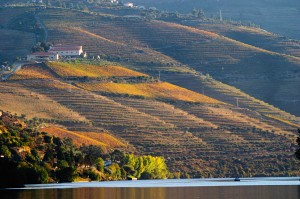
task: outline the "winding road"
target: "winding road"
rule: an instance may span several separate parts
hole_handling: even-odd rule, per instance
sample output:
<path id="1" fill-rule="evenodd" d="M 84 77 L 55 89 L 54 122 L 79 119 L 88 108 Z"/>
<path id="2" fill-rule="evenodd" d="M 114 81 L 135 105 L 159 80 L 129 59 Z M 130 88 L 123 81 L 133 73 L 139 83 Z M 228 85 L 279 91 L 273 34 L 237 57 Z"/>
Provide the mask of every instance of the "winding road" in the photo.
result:
<path id="1" fill-rule="evenodd" d="M 21 69 L 24 64 L 29 63 L 27 62 L 15 62 L 13 65 L 13 70 L 8 74 L 2 75 L 2 81 L 6 81 L 9 77 L 19 70 Z"/>

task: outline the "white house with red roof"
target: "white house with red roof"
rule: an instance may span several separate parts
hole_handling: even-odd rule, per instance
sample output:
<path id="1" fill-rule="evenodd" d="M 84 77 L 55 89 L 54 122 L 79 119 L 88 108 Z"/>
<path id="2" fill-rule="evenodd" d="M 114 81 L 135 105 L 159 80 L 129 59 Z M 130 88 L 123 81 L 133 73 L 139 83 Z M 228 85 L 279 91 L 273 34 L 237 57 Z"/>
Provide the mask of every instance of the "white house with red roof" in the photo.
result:
<path id="1" fill-rule="evenodd" d="M 86 53 L 83 52 L 83 48 L 82 46 L 72 45 L 62 45 L 61 44 L 57 45 L 51 46 L 48 52 L 35 52 L 29 55 L 27 55 L 27 60 L 30 61 L 34 60 L 37 61 L 48 61 L 46 60 L 52 61 L 56 61 L 60 59 L 60 58 L 71 59 L 75 59 L 81 57 L 81 56 L 86 57 Z"/>
<path id="2" fill-rule="evenodd" d="M 83 50 L 82 46 L 72 45 L 55 45 L 51 47 L 50 48 L 48 52 L 58 54 L 61 56 L 66 57 L 70 56 L 71 57 L 75 56 L 79 56 L 83 54 Z"/>
<path id="3" fill-rule="evenodd" d="M 49 52 L 35 52 L 29 55 L 27 55 L 27 60 L 30 61 L 47 61 L 45 60 L 53 61 L 57 61 L 59 59 L 59 55 L 55 53 Z"/>

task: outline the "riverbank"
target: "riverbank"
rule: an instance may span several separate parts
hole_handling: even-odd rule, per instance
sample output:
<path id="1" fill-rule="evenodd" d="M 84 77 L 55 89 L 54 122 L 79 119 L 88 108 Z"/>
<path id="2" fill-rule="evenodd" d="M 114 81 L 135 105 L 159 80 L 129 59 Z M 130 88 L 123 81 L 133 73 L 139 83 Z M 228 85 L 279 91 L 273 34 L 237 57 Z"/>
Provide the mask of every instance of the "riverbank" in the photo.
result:
<path id="1" fill-rule="evenodd" d="M 240 181 L 235 181 L 234 178 L 219 178 L 197 179 L 179 179 L 157 180 L 149 180 L 127 181 L 113 181 L 91 182 L 86 182 L 64 183 L 42 184 L 37 184 L 25 185 L 25 187 L 19 189 L 60 189 L 83 188 L 144 188 L 167 187 L 210 187 L 217 186 L 215 187 L 236 186 L 300 186 L 299 177 L 259 177 L 255 178 L 240 178 Z"/>

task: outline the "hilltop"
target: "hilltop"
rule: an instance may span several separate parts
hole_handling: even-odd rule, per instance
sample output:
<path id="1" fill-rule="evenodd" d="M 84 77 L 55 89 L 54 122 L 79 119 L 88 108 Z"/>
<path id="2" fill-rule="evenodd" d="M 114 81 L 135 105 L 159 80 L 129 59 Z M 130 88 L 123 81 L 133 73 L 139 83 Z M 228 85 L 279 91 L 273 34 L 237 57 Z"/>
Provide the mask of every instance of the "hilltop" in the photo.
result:
<path id="1" fill-rule="evenodd" d="M 162 0 L 158 1 L 154 0 L 150 1 L 142 0 L 133 0 L 134 4 L 156 7 L 162 10 L 168 10 L 189 13 L 194 9 L 202 9 L 207 17 L 219 18 L 219 11 L 222 10 L 223 18 L 225 20 L 230 20 L 241 21 L 245 23 L 254 23 L 261 26 L 262 28 L 275 33 L 299 40 L 300 38 L 298 33 L 299 29 L 298 23 L 300 4 L 295 0 L 252 0 L 251 2 L 247 1 L 225 0 L 212 1 L 200 0 L 186 0 L 182 1 L 172 0 Z"/>
<path id="2" fill-rule="evenodd" d="M 102 61 L 80 60 L 65 62 L 51 62 L 40 64 L 28 64 L 14 74 L 5 82 L 0 83 L 0 102 L 1 108 L 20 115 L 25 114 L 26 118 L 34 120 L 51 127 L 59 125 L 61 129 L 56 129 L 59 134 L 81 139 L 102 145 L 94 136 L 95 132 L 107 132 L 126 146 L 124 150 L 143 155 L 147 154 L 164 157 L 171 172 L 187 173 L 194 177 L 268 176 L 298 175 L 297 163 L 294 157 L 296 130 L 300 124 L 299 118 L 289 113 L 299 114 L 300 109 L 289 100 L 298 99 L 297 85 L 299 81 L 298 74 L 299 63 L 298 50 L 284 44 L 278 45 L 282 40 L 268 32 L 263 35 L 262 30 L 249 27 L 210 25 L 212 21 L 204 22 L 193 19 L 176 19 L 165 18 L 160 20 L 155 20 L 145 17 L 130 17 L 122 14 L 114 15 L 118 10 L 113 8 L 110 14 L 94 13 L 51 7 L 21 7 L 19 8 L 4 8 L 0 13 L 9 13 L 16 9 L 16 15 L 4 19 L 5 29 L 33 33 L 36 37 L 48 42 L 81 45 L 91 58 L 99 56 Z M 257 34 L 264 40 L 269 39 L 271 44 L 243 40 L 226 33 L 238 29 L 244 34 Z M 288 101 L 285 106 L 276 103 L 276 99 Z M 282 106 L 286 111 L 280 110 Z"/>

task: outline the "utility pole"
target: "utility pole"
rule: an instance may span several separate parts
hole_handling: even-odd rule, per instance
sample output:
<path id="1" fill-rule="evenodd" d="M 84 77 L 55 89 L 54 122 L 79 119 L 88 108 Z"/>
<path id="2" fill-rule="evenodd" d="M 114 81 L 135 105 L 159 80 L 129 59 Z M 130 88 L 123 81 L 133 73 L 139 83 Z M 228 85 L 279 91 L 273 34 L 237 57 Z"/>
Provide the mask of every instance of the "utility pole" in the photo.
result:
<path id="1" fill-rule="evenodd" d="M 236 98 L 236 105 L 239 109 L 239 98 Z"/>
<path id="2" fill-rule="evenodd" d="M 160 83 L 161 80 L 161 71 L 159 71 L 158 79 Z"/>
<path id="3" fill-rule="evenodd" d="M 223 21 L 222 12 L 221 8 L 219 12 L 219 17 L 220 21 Z"/>
<path id="4" fill-rule="evenodd" d="M 68 80 L 69 88 L 68 87 L 68 92 L 71 93 L 72 91 L 72 81 L 70 80 Z"/>
<path id="5" fill-rule="evenodd" d="M 205 94 L 204 85 L 202 88 L 202 94 L 204 95 Z"/>

